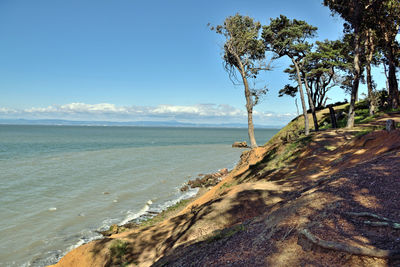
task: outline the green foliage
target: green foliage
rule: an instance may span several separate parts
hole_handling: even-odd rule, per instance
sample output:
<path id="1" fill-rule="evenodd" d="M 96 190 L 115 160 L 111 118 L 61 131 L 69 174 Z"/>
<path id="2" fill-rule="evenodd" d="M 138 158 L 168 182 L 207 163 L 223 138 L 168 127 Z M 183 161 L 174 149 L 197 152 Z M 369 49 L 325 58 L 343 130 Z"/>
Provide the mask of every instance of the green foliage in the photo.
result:
<path id="1" fill-rule="evenodd" d="M 286 84 L 284 88 L 279 91 L 279 95 L 277 96 L 281 97 L 285 95 L 292 96 L 290 97 L 295 97 L 298 91 L 298 86 L 294 86 L 296 87 L 289 85 L 291 84 Z"/>
<path id="2" fill-rule="evenodd" d="M 127 250 L 127 242 L 118 239 L 114 241 L 113 242 L 109 248 L 111 255 L 112 258 L 120 259 L 126 254 Z"/>
<path id="3" fill-rule="evenodd" d="M 371 24 L 371 20 L 373 20 L 374 11 L 375 11 L 381 1 L 361 0 L 324 0 L 323 3 L 324 5 L 329 7 L 333 13 L 340 15 L 343 19 L 349 23 L 346 27 L 356 28 L 360 31 L 364 26 L 364 28 Z"/>
<path id="4" fill-rule="evenodd" d="M 156 224 L 164 220 L 173 214 L 180 211 L 181 210 L 187 206 L 192 200 L 193 199 L 184 199 L 173 205 L 169 207 L 165 210 L 158 214 L 154 217 L 148 219 L 140 223 L 140 226 L 143 227 L 148 227 Z"/>
<path id="5" fill-rule="evenodd" d="M 281 14 L 280 17 L 271 20 L 269 25 L 263 26 L 262 36 L 266 49 L 275 53 L 279 57 L 287 56 L 291 58 L 295 58 L 298 60 L 304 57 L 311 49 L 312 45 L 305 41 L 305 39 L 314 37 L 316 34 L 317 27 L 311 26 L 304 21 L 295 19 L 291 20 Z"/>
<path id="6" fill-rule="evenodd" d="M 242 224 L 238 225 L 236 225 L 232 227 L 221 230 L 219 230 L 215 231 L 213 235 L 206 240 L 207 243 L 215 242 L 216 241 L 229 238 L 238 232 L 246 230 L 245 226 Z"/>
<path id="7" fill-rule="evenodd" d="M 224 46 L 224 55 L 223 57 L 225 69 L 227 71 L 232 82 L 240 82 L 236 74 L 239 73 L 244 87 L 246 102 L 246 106 L 248 117 L 248 131 L 251 147 L 257 147 L 254 133 L 253 116 L 253 107 L 257 105 L 261 97 L 266 94 L 267 90 L 266 86 L 259 88 L 251 88 L 249 84 L 249 79 L 255 79 L 261 70 L 270 70 L 270 66 L 264 62 L 265 56 L 265 46 L 263 42 L 259 37 L 259 31 L 262 25 L 249 17 L 237 14 L 226 18 L 223 25 L 213 26 L 210 29 L 224 36 L 226 40 Z"/>
<path id="8" fill-rule="evenodd" d="M 238 14 L 234 16 L 230 16 L 226 18 L 223 25 L 219 25 L 210 29 L 223 36 L 227 39 L 224 45 L 224 54 L 223 58 L 225 63 L 225 67 L 230 75 L 234 75 L 234 67 L 240 71 L 244 71 L 244 75 L 247 77 L 251 77 L 255 78 L 259 72 L 259 71 L 263 69 L 259 61 L 265 58 L 265 47 L 263 43 L 259 38 L 259 32 L 261 28 L 261 24 L 249 17 Z"/>
<path id="9" fill-rule="evenodd" d="M 234 183 L 225 183 L 221 185 L 219 189 L 221 190 L 229 188 L 233 186 L 234 185 L 236 184 Z"/>
<path id="10" fill-rule="evenodd" d="M 316 108 L 319 109 L 325 105 L 327 93 L 332 87 L 341 84 L 342 78 L 339 73 L 350 68 L 351 64 L 347 49 L 347 44 L 339 40 L 333 41 L 326 40 L 322 42 L 316 41 L 315 51 L 310 51 L 305 57 L 302 63 L 302 81 L 307 83 L 310 89 L 311 98 Z M 298 90 L 298 86 L 294 87 L 290 85 L 286 85 L 283 89 L 278 92 L 280 97 L 284 95 L 295 96 Z M 289 79 L 297 83 L 297 75 L 295 65 L 289 65 L 291 66 L 284 71 L 289 74 Z"/>
<path id="11" fill-rule="evenodd" d="M 304 147 L 305 142 L 303 142 L 309 140 L 310 136 L 307 136 L 306 139 L 301 138 L 297 141 L 290 143 L 286 146 L 284 151 L 282 153 L 278 154 L 275 160 L 275 167 L 278 168 L 285 166 L 287 162 L 292 160 L 296 158 L 300 152 L 300 148 Z"/>
<path id="12" fill-rule="evenodd" d="M 367 127 L 369 128 L 364 128 L 363 130 L 355 132 L 354 135 L 355 137 L 359 138 L 368 134 L 374 131 L 375 130 L 377 129 L 373 127 Z"/>
<path id="13" fill-rule="evenodd" d="M 295 19 L 291 20 L 281 14 L 280 17 L 271 20 L 269 25 L 263 26 L 262 37 L 264 41 L 266 49 L 273 52 L 276 55 L 275 58 L 279 58 L 287 55 L 292 61 L 296 69 L 298 85 L 303 110 L 305 127 L 305 134 L 309 135 L 309 126 L 306 106 L 302 89 L 301 73 L 303 70 L 303 64 L 302 59 L 311 51 L 312 45 L 305 40 L 309 38 L 315 37 L 317 28 L 308 24 L 304 21 Z M 306 83 L 307 94 L 309 99 L 311 98 L 310 93 Z M 310 107 L 315 107 L 310 100 Z M 316 117 L 314 117 L 314 121 L 316 125 Z M 313 116 L 315 114 L 313 109 Z"/>
<path id="14" fill-rule="evenodd" d="M 261 164 L 264 172 L 270 170 L 283 167 L 293 160 L 296 159 L 303 149 L 310 143 L 312 139 L 312 135 L 304 136 L 306 135 L 296 136 L 296 139 L 286 143 L 282 145 L 280 150 L 274 149 L 269 152 Z"/>

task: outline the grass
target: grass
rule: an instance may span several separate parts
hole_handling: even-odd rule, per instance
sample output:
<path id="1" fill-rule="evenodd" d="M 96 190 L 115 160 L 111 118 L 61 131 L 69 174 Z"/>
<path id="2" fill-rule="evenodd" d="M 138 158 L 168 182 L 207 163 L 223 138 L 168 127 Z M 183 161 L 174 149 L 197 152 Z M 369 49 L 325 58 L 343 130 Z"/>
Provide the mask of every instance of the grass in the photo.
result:
<path id="1" fill-rule="evenodd" d="M 207 243 L 215 242 L 216 241 L 229 238 L 238 232 L 246 230 L 246 227 L 242 224 L 238 225 L 236 225 L 232 227 L 221 230 L 219 230 L 215 231 L 213 235 L 207 239 L 206 240 Z"/>
<path id="2" fill-rule="evenodd" d="M 365 127 L 361 130 L 354 133 L 355 138 L 356 137 L 360 137 L 370 133 L 377 130 L 381 130 L 385 129 L 385 126 L 376 127 L 372 126 L 370 127 Z"/>
<path id="3" fill-rule="evenodd" d="M 296 159 L 299 154 L 302 148 L 303 148 L 308 145 L 311 141 L 313 136 L 309 135 L 307 136 L 302 136 L 295 141 L 287 145 L 284 150 L 283 153 L 279 153 L 276 158 L 275 163 L 275 167 L 278 168 L 282 167 L 282 166 L 286 165 L 287 162 Z"/>
<path id="4" fill-rule="evenodd" d="M 110 252 L 110 260 L 111 260 L 107 266 L 122 266 L 120 267 L 132 265 L 136 266 L 137 264 L 135 261 L 131 260 L 127 260 L 127 257 L 129 257 L 128 252 L 128 243 L 122 240 L 118 239 L 117 239 L 112 242 L 112 243 L 109 248 Z"/>
<path id="5" fill-rule="evenodd" d="M 114 241 L 113 242 L 108 249 L 110 249 L 111 257 L 114 258 L 120 259 L 126 254 L 127 250 L 127 242 L 118 239 Z"/>
<path id="6" fill-rule="evenodd" d="M 333 151 L 337 149 L 338 148 L 334 146 L 330 146 L 326 145 L 328 146 L 324 146 L 325 149 L 329 151 Z"/>
<path id="7" fill-rule="evenodd" d="M 180 201 L 174 205 L 169 207 L 165 210 L 155 216 L 144 221 L 140 223 L 139 227 L 147 227 L 152 226 L 168 218 L 173 214 L 177 213 L 178 212 L 187 206 L 192 200 L 193 199 L 185 199 Z"/>
<path id="8" fill-rule="evenodd" d="M 234 184 L 235 183 L 225 183 L 221 185 L 219 189 L 221 190 L 232 187 Z"/>

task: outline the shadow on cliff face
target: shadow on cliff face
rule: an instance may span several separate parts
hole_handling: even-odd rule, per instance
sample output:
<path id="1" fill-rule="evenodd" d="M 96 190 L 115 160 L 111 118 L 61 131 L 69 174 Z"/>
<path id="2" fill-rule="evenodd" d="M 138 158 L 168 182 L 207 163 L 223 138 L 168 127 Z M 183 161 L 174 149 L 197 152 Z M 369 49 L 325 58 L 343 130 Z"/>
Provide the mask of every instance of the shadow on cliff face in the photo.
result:
<path id="1" fill-rule="evenodd" d="M 127 244 L 123 257 L 117 258 L 110 257 L 105 266 L 119 266 L 125 263 L 132 263 L 142 266 L 193 266 L 349 266 L 395 266 L 398 262 L 391 259 L 378 259 L 356 256 L 350 253 L 327 250 L 301 235 L 301 231 L 305 229 L 322 240 L 355 247 L 378 248 L 384 250 L 400 250 L 400 231 L 388 226 L 372 226 L 364 221 L 376 222 L 372 218 L 349 214 L 366 212 L 400 222 L 399 208 L 400 204 L 397 194 L 400 190 L 400 156 L 395 152 L 399 150 L 400 136 L 398 131 L 391 134 L 379 133 L 362 137 L 354 143 L 348 141 L 345 134 L 341 134 L 340 140 L 331 137 L 336 133 L 322 133 L 317 136 L 320 140 L 310 142 L 309 147 L 301 152 L 301 156 L 288 167 L 264 172 L 270 158 L 262 160 L 250 167 L 233 180 L 237 185 L 219 185 L 221 190 L 216 190 L 213 199 L 199 206 L 192 206 L 190 211 L 154 226 L 126 233 L 122 233 L 94 243 L 92 254 L 107 257 L 107 251 L 114 240 L 121 240 Z M 379 155 L 378 159 L 370 160 Z"/>
<path id="2" fill-rule="evenodd" d="M 192 244 L 196 238 L 208 238 L 212 232 L 217 233 L 222 229 L 247 220 L 263 213 L 270 206 L 277 202 L 276 198 L 279 194 L 272 190 L 250 189 L 245 189 L 227 193 L 223 197 L 217 198 L 202 205 L 192 207 L 191 211 L 173 218 L 161 224 L 140 230 L 142 231 L 114 237 L 127 241 L 129 248 L 124 256 L 124 263 L 136 263 L 140 266 L 148 266 L 156 260 L 183 243 Z M 117 265 L 121 262 L 111 260 L 107 266 L 113 266 Z M 266 199 L 270 199 L 270 203 L 266 203 Z"/>
<path id="3" fill-rule="evenodd" d="M 292 180 L 279 177 L 275 182 L 281 185 L 285 185 L 301 189 L 294 192 L 278 190 L 253 190 L 239 192 L 227 212 L 232 218 L 241 217 L 240 227 L 233 226 L 224 230 L 227 234 L 221 233 L 218 237 L 192 244 L 184 244 L 175 248 L 155 263 L 154 266 L 399 266 L 400 262 L 397 258 L 400 254 L 400 230 L 395 223 L 400 221 L 400 199 L 397 194 L 400 190 L 400 174 L 399 133 L 386 134 L 381 132 L 359 139 L 356 144 L 351 144 L 338 156 L 327 150 L 328 162 L 336 164 L 332 173 L 317 175 L 313 173 L 306 175 L 303 169 L 306 162 L 300 162 L 300 167 L 290 173 L 295 176 Z M 362 256 L 364 251 L 387 252 L 387 256 L 381 257 Z M 281 198 L 282 200 L 269 205 L 265 203 L 265 197 L 274 198 Z M 325 170 L 328 166 L 323 162 L 314 166 Z M 262 170 L 253 165 L 251 175 Z M 252 210 L 252 206 L 263 207 L 264 213 L 256 209 Z M 344 155 L 348 155 L 343 162 L 336 161 Z M 304 187 L 300 187 L 302 177 L 306 182 Z M 303 234 L 304 230 L 309 233 L 308 237 Z M 313 242 L 313 236 L 319 242 Z M 330 249 L 323 245 L 330 244 Z"/>

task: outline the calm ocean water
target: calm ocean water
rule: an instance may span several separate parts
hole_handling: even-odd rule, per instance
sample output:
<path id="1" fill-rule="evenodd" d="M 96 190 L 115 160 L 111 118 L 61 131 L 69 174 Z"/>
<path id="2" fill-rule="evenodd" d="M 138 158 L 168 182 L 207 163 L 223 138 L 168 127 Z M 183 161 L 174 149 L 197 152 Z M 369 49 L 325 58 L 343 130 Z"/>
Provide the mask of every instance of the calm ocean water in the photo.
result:
<path id="1" fill-rule="evenodd" d="M 181 193 L 179 189 L 190 177 L 195 177 L 200 173 L 210 173 L 222 168 L 233 168 L 239 159 L 242 150 L 231 148 L 232 142 L 247 140 L 247 129 L 187 128 L 51 126 L 16 126 L 0 125 L 0 266 L 43 266 L 54 263 L 68 251 L 79 245 L 99 237 L 95 230 L 104 230 L 114 223 L 121 224 L 137 218 L 148 211 L 160 211 L 182 199 L 194 195 L 196 190 Z M 256 133 L 257 142 L 262 145 L 279 130 L 269 129 L 258 129 Z"/>

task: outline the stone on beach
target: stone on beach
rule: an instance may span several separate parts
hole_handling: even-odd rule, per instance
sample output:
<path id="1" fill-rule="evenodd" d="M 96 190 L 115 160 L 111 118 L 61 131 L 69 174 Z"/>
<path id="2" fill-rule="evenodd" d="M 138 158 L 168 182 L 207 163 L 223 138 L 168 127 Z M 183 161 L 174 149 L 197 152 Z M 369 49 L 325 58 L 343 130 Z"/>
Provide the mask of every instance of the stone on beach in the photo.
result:
<path id="1" fill-rule="evenodd" d="M 242 141 L 244 142 L 234 142 L 232 145 L 232 147 L 241 148 L 247 148 L 248 146 L 246 141 Z"/>

